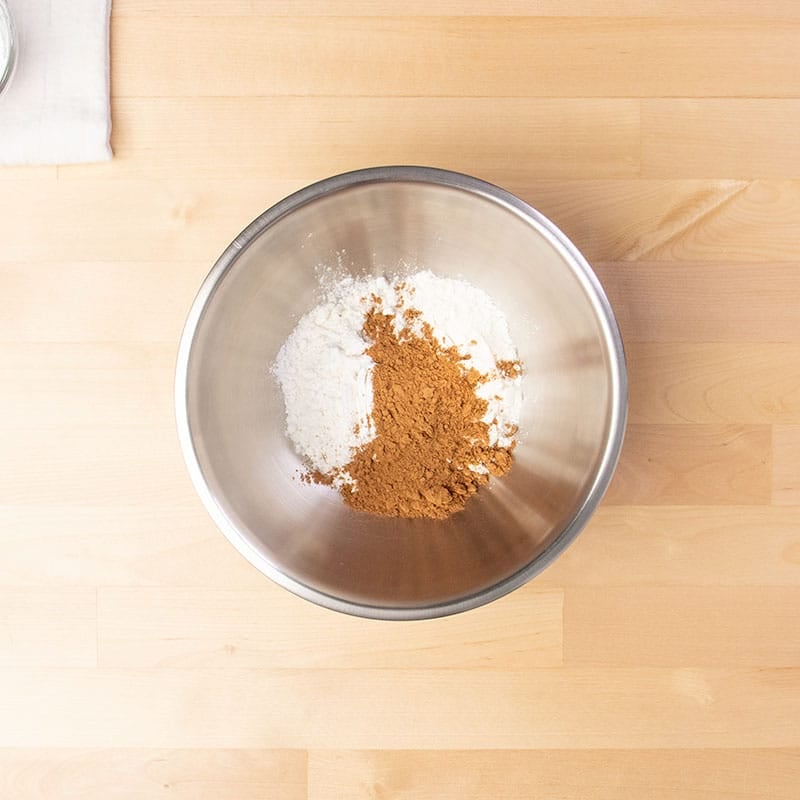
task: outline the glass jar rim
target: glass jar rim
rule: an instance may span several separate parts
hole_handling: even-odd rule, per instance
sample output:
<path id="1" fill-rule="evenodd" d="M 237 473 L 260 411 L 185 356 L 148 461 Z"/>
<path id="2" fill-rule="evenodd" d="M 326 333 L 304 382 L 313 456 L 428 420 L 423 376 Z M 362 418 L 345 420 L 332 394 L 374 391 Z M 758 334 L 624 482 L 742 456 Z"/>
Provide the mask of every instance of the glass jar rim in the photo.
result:
<path id="1" fill-rule="evenodd" d="M 13 20 L 5 0 L 0 0 L 0 36 L 4 41 L 5 47 L 0 52 L 0 94 L 10 82 L 14 71 L 17 55 L 17 44 Z"/>

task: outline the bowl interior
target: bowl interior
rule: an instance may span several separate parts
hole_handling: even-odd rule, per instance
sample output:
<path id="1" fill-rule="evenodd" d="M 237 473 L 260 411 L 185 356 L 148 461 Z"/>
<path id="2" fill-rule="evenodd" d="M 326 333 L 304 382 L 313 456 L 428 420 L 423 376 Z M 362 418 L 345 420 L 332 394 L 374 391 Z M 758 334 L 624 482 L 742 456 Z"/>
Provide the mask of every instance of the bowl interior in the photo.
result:
<path id="1" fill-rule="evenodd" d="M 185 368 L 185 387 L 177 388 L 193 450 L 195 480 L 219 524 L 241 551 L 265 572 L 301 594 L 334 607 L 375 616 L 424 616 L 474 603 L 503 582 L 535 569 L 536 561 L 578 517 L 610 457 L 608 450 L 620 388 L 612 328 L 592 276 L 569 262 L 569 255 L 538 223 L 498 198 L 462 187 L 411 180 L 359 182 L 317 196 L 283 214 L 234 255 L 233 261 L 207 282 Z M 511 472 L 482 490 L 464 510 L 445 521 L 384 519 L 354 512 L 331 489 L 303 484 L 296 477 L 301 466 L 285 435 L 283 399 L 269 368 L 300 316 L 319 302 L 319 266 L 330 266 L 343 274 L 388 274 L 425 267 L 442 276 L 460 277 L 485 290 L 506 314 L 524 366 L 524 406 L 520 438 Z"/>

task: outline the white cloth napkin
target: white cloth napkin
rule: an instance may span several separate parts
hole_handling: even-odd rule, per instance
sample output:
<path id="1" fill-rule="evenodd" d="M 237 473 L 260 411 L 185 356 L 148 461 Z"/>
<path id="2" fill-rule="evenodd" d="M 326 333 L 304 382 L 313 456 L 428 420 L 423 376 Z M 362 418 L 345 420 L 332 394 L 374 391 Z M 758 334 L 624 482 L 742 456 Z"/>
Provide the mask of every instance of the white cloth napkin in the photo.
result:
<path id="1" fill-rule="evenodd" d="M 6 0 L 16 27 L 18 52 L 17 68 L 11 83 L 0 96 L 0 164 L 61 164 L 109 160 L 112 154 L 109 142 L 111 123 L 109 97 L 109 24 L 111 0 Z"/>

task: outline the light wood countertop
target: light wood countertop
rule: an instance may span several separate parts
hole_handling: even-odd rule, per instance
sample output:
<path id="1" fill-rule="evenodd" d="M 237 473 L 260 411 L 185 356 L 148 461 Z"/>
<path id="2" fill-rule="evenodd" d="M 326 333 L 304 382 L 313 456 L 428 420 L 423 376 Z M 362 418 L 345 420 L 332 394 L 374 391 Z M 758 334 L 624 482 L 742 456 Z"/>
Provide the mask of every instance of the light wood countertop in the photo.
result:
<path id="1" fill-rule="evenodd" d="M 800 794 L 800 4 L 794 0 L 406 0 L 115 0 L 112 24 L 113 161 L 104 165 L 0 169 L 0 797 L 10 800 L 130 799 L 215 800 L 449 800 L 532 797 L 559 800 L 795 800 Z M 491 605 L 454 618 L 414 624 L 378 623 L 336 615 L 289 595 L 252 569 L 215 529 L 191 487 L 175 435 L 172 394 L 177 341 L 192 298 L 215 258 L 246 223 L 290 191 L 338 171 L 383 163 L 429 164 L 464 171 L 508 187 L 552 218 L 592 260 L 616 309 L 627 348 L 631 387 L 630 426 L 618 474 L 596 518 L 563 557 L 530 585 Z"/>

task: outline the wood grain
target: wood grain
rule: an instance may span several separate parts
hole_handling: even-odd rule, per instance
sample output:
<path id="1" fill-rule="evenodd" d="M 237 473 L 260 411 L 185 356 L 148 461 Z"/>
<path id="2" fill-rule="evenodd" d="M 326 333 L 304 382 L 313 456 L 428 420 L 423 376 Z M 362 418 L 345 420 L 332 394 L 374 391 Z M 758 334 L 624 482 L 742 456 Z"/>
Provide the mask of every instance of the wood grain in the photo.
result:
<path id="1" fill-rule="evenodd" d="M 658 99 L 643 100 L 641 107 L 641 174 L 645 177 L 693 177 L 796 178 L 800 173 L 800 142 L 795 134 L 800 120 L 800 100 L 748 99 Z"/>
<path id="2" fill-rule="evenodd" d="M 73 588 L 68 590 L 47 588 L 37 590 L 17 589 L 1 586 L 0 591 L 0 667 L 94 667 L 97 662 L 96 638 L 97 634 L 97 609 L 96 590 L 89 588 Z"/>
<path id="3" fill-rule="evenodd" d="M 115 97 L 324 95 L 331 96 L 656 97 L 686 96 L 793 97 L 800 95 L 800 77 L 795 70 L 800 28 L 794 20 L 750 19 L 746 26 L 724 14 L 710 22 L 705 19 L 511 17 L 461 16 L 384 16 L 377 25 L 372 17 L 318 17 L 311 26 L 306 16 L 170 16 L 168 8 L 163 15 L 119 20 L 112 28 L 116 50 L 112 86 Z M 235 60 L 237 81 L 230 80 L 229 63 Z M 183 58 L 174 58 L 175 44 L 181 45 Z M 738 80 L 729 80 L 734 69 Z"/>
<path id="4" fill-rule="evenodd" d="M 751 504 L 755 505 L 769 503 L 771 490 L 771 439 L 769 426 L 705 425 L 632 425 L 628 426 L 620 463 L 606 498 L 606 503 L 632 505 Z"/>
<path id="5" fill-rule="evenodd" d="M 164 344 L 43 342 L 0 343 L 0 380 L 6 391 L 3 405 L 5 424 L 12 429 L 28 426 L 33 417 L 38 428 L 54 431 L 70 428 L 96 429 L 137 428 L 143 431 L 166 428 L 173 432 L 168 415 L 173 403 L 174 363 L 174 346 Z M 85 317 L 74 326 L 78 337 L 86 337 Z M 50 319 L 48 328 L 60 327 L 56 319 Z"/>
<path id="6" fill-rule="evenodd" d="M 111 501 L 104 505 L 0 505 L 0 541 L 5 556 L 0 561 L 0 582 L 13 587 L 97 586 L 220 589 L 230 588 L 264 590 L 265 580 L 221 537 L 198 501 L 181 506 L 156 503 L 125 505 Z M 568 586 L 710 586 L 800 586 L 800 528 L 795 507 L 745 506 L 605 506 L 601 508 L 575 543 L 534 582 L 532 589 Z"/>
<path id="7" fill-rule="evenodd" d="M 800 4 L 793 0 L 497 0 L 340 0 L 114 0 L 112 24 L 113 161 L 99 165 L 0 168 L 0 797 L 12 800 L 251 800 L 407 800 L 541 797 L 556 800 L 795 800 L 800 779 L 800 354 Z M 191 487 L 174 433 L 173 388 L 176 343 L 195 292 L 218 255 L 251 219 L 294 190 L 341 170 L 392 162 L 425 163 L 461 170 L 507 187 L 552 219 L 590 259 L 609 295 L 625 338 L 630 382 L 630 424 L 619 470 L 606 500 L 571 547 L 528 586 L 470 614 L 418 624 L 392 625 L 343 617 L 307 604 L 264 579 L 219 533 Z"/>
<path id="8" fill-rule="evenodd" d="M 57 178 L 58 167 L 50 165 L 42 166 L 34 166 L 30 165 L 18 166 L 4 165 L 0 171 L 0 182 L 10 180 L 29 180 L 33 178 L 52 181 Z"/>
<path id="9" fill-rule="evenodd" d="M 666 294 L 647 298 L 656 312 L 726 321 L 730 332 L 742 328 L 742 340 L 751 335 L 747 323 L 755 317 L 765 331 L 771 319 L 768 304 L 734 304 L 742 291 L 784 308 L 798 289 L 797 266 L 800 261 L 800 181 L 769 181 L 541 180 L 536 178 L 537 162 L 521 161 L 506 185 L 555 221 L 590 258 L 611 290 L 616 288 L 616 262 L 636 261 L 681 270 L 676 281 L 662 281 L 655 289 Z M 53 272 L 45 278 L 58 281 L 58 266 L 90 262 L 99 268 L 135 264 L 157 272 L 167 291 L 173 274 L 183 262 L 192 263 L 196 272 L 186 276 L 186 309 L 213 261 L 248 222 L 285 195 L 330 173 L 307 171 L 299 179 L 252 179 L 234 174 L 201 179 L 193 177 L 194 165 L 180 169 L 135 158 L 145 178 L 112 178 L 104 166 L 59 168 L 58 182 L 10 180 L 5 189 L 15 202 L 4 207 L 2 265 L 10 263 L 14 274 L 5 280 L 31 280 L 28 263 Z M 697 292 L 716 280 L 714 303 L 675 305 L 675 296 L 686 299 L 683 287 L 689 279 L 688 289 Z M 768 341 L 785 340 L 784 324 L 797 331 L 796 314 L 785 324 L 778 313 L 777 328 Z M 37 287 L 47 285 L 45 281 L 29 284 L 25 308 L 41 311 L 44 305 L 35 303 Z M 40 209 L 43 192 L 48 198 L 47 235 L 41 235 Z M 87 218 L 104 220 L 88 238 L 84 232 Z M 86 302 L 85 314 L 103 314 L 103 309 Z M 89 291 L 100 273 L 86 279 L 79 288 Z M 500 178 L 490 171 L 480 171 L 482 177 L 497 182 Z M 697 264 L 714 271 L 706 282 Z M 297 150 L 297 172 L 303 173 L 302 154 Z M 652 279 L 652 272 L 622 274 Z M 756 273 L 764 278 L 755 287 L 749 282 Z M 623 304 L 614 308 L 621 317 L 628 312 Z M 127 277 L 133 291 L 144 290 Z M 138 317 L 139 326 L 149 325 L 149 319 Z M 155 312 L 162 306 L 154 297 Z M 615 262 L 611 272 L 604 262 Z"/>
<path id="10" fill-rule="evenodd" d="M 643 261 L 649 264 L 669 262 L 671 269 L 684 265 L 680 280 L 666 287 L 676 292 L 692 275 L 700 289 L 698 264 L 715 264 L 720 282 L 714 304 L 704 304 L 703 310 L 726 320 L 731 331 L 751 305 L 737 305 L 735 317 L 725 303 L 728 294 L 747 291 L 757 299 L 763 294 L 773 304 L 788 303 L 787 292 L 797 291 L 797 265 L 800 252 L 800 181 L 746 183 L 737 181 L 535 180 L 536 161 L 521 164 L 507 186 L 554 220 L 582 249 L 607 281 L 613 278 L 602 262 Z M 47 280 L 59 281 L 58 264 L 68 273 L 68 264 L 94 262 L 98 269 L 113 265 L 106 275 L 134 263 L 155 273 L 166 289 L 183 262 L 191 263 L 197 272 L 185 273 L 186 308 L 215 258 L 249 221 L 303 183 L 305 179 L 195 179 L 180 172 L 170 178 L 110 180 L 101 167 L 60 167 L 58 182 L 10 180 L 6 188 L 16 201 L 4 209 L 3 268 L 14 272 L 2 280 L 27 281 L 24 309 L 42 313 L 44 306 L 35 302 L 44 280 L 37 284 L 26 264 L 51 265 Z M 48 236 L 40 236 L 37 212 L 44 191 L 57 211 L 48 221 Z M 84 234 L 85 220 L 102 215 L 103 223 L 89 239 Z M 747 283 L 755 269 L 766 278 L 757 288 Z M 155 278 L 147 275 L 139 281 L 127 277 L 132 292 L 141 290 L 138 284 Z M 134 157 L 145 173 L 151 169 L 143 155 Z M 763 309 L 757 306 L 753 314 L 764 330 Z M 85 313 L 102 314 L 103 310 L 87 302 Z M 82 289 L 91 289 L 98 275 L 88 279 Z M 309 182 L 324 175 L 310 172 L 305 176 Z M 143 330 L 151 323 L 148 318 L 137 320 Z M 786 337 L 779 327 L 773 339 L 779 341 Z M 689 303 L 682 313 L 700 313 Z M 618 316 L 627 313 L 624 304 L 616 308 Z M 778 270 L 777 263 L 785 262 L 792 267 Z M 65 310 L 55 306 L 51 312 L 65 315 Z M 777 291 L 771 291 L 775 280 L 781 281 Z M 497 181 L 490 172 L 482 176 Z M 154 317 L 160 306 L 155 300 Z"/>
<path id="11" fill-rule="evenodd" d="M 638 586 L 622 588 L 599 587 L 568 590 L 565 597 L 565 620 L 564 663 L 568 666 L 639 666 L 678 667 L 689 665 L 698 667 L 749 666 L 793 667 L 800 657 L 800 639 L 785 636 L 800 606 L 800 589 L 796 587 L 705 587 L 655 588 Z M 731 615 L 734 607 L 747 613 Z"/>
<path id="12" fill-rule="evenodd" d="M 519 178 L 519 170 L 510 168 L 524 159 L 534 177 L 568 179 L 641 177 L 664 179 L 800 179 L 800 148 L 793 134 L 800 120 L 800 100 L 710 99 L 540 98 L 483 96 L 475 97 L 317 97 L 315 119 L 306 115 L 308 99 L 302 96 L 230 97 L 180 97 L 120 98 L 115 103 L 116 124 L 112 142 L 119 162 L 92 167 L 92 174 L 114 173 L 118 177 L 163 177 L 182 167 L 196 176 L 218 176 L 215 159 L 223 159 L 231 176 L 292 178 L 304 174 L 323 176 L 369 164 L 414 163 L 433 164 L 489 176 L 504 183 Z M 133 155 L 158 148 L 168 161 L 135 159 Z M 747 138 L 735 135 L 742 117 L 753 118 Z M 325 136 L 325 148 L 310 145 L 322 129 Z M 72 167 L 73 172 L 86 174 L 87 167 Z"/>
<path id="13" fill-rule="evenodd" d="M 34 499 L 26 503 L 0 503 L 0 535 L 4 556 L 0 561 L 0 581 L 9 587 L 136 586 L 219 588 L 264 588 L 264 578 L 239 555 L 220 534 L 198 500 L 182 493 L 180 497 L 168 497 L 161 501 L 123 503 L 113 497 L 94 504 L 81 504 L 66 500 L 61 503 L 42 503 Z"/>
<path id="14" fill-rule="evenodd" d="M 245 17 L 269 15 L 348 16 L 354 15 L 383 16 L 411 15 L 417 16 L 458 14 L 492 16 L 510 16 L 601 17 L 605 16 L 660 17 L 701 17 L 742 16 L 749 18 L 780 18 L 787 19 L 800 17 L 800 12 L 794 0 L 773 0 L 755 8 L 751 0 L 705 0 L 701 4 L 688 0 L 574 0 L 566 4 L 558 0 L 499 0 L 489 5 L 482 0 L 409 0 L 401 6 L 391 0 L 341 0 L 335 4 L 320 0 L 228 0 L 223 4 L 210 0 L 186 0 L 169 6 L 170 15 L 187 17 L 218 16 L 241 16 Z M 165 6 L 158 0 L 115 0 L 114 11 L 115 18 L 163 15 Z"/>
<path id="15" fill-rule="evenodd" d="M 123 799 L 146 798 L 176 800 L 260 800 L 265 797 L 281 800 L 306 800 L 307 759 L 305 752 L 286 750 L 215 750 L 70 748 L 66 749 L 0 749 L 0 793 L 16 800 L 45 800 L 96 797 Z"/>
<path id="16" fill-rule="evenodd" d="M 8 504 L 57 505 L 65 503 L 86 506 L 101 504 L 150 502 L 157 505 L 194 503 L 177 438 L 162 429 L 149 431 L 145 434 L 135 428 L 119 427 L 112 436 L 98 428 L 91 437 L 84 428 L 69 428 L 62 430 L 58 437 L 59 447 L 53 447 L 53 432 L 30 421 L 25 427 L 4 430 L 4 445 L 0 453 L 0 496 Z"/>
<path id="17" fill-rule="evenodd" d="M 301 187 L 302 181 L 264 181 L 241 183 L 228 180 L 187 184 L 178 178 L 161 182 L 110 180 L 92 166 L 89 181 L 59 179 L 52 183 L 12 181 L 5 184 L 8 195 L 16 201 L 4 209 L 4 238 L 3 261 L 14 264 L 66 265 L 77 262 L 91 262 L 103 267 L 112 262 L 116 267 L 133 262 L 156 262 L 170 265 L 164 277 L 169 281 L 169 271 L 178 262 L 193 262 L 198 270 L 194 291 L 217 257 L 246 224 L 283 196 Z M 39 214 L 42 194 L 46 191 L 52 213 L 43 236 Z M 94 227 L 91 238 L 86 236 L 86 220 L 102 218 L 104 224 Z M 23 295 L 29 309 L 36 298 Z M 89 302 L 86 309 L 93 313 L 104 313 L 95 309 Z M 88 280 L 80 288 L 90 290 L 92 281 Z M 190 303 L 193 293 L 187 295 Z"/>
<path id="18" fill-rule="evenodd" d="M 518 174 L 515 164 L 528 162 L 538 178 L 619 178 L 639 175 L 639 100 L 624 99 L 524 98 L 486 96 L 461 98 L 413 97 L 321 97 L 314 99 L 315 117 L 309 118 L 306 97 L 216 97 L 120 98 L 115 103 L 114 163 L 90 169 L 130 178 L 161 178 L 183 172 L 196 178 L 219 178 L 218 162 L 226 163 L 227 177 L 290 179 L 305 176 L 321 177 L 367 165 L 386 164 L 434 164 L 457 170 L 488 174 L 501 181 Z M 157 149 L 162 158 L 147 160 L 136 156 Z M 87 167 L 76 167 L 73 172 L 86 174 Z"/>
<path id="19" fill-rule="evenodd" d="M 800 506 L 800 469 L 798 465 L 798 459 L 800 455 L 800 425 L 776 425 L 773 429 L 773 450 L 774 454 L 773 479 L 773 489 L 772 502 L 778 505 L 791 505 Z"/>
<path id="20" fill-rule="evenodd" d="M 20 263 L 0 263 L 0 278 L 5 286 L 12 288 L 19 302 L 8 309 L 0 321 L 0 342 L 49 345 L 53 353 L 61 346 L 65 352 L 75 343 L 91 344 L 97 354 L 105 348 L 106 357 L 130 363 L 139 356 L 146 366 L 149 357 L 147 348 L 136 348 L 137 343 L 173 343 L 179 338 L 183 323 L 182 314 L 188 313 L 192 298 L 191 293 L 204 278 L 210 264 L 175 265 L 169 262 L 124 263 L 108 262 L 54 262 L 31 265 Z M 85 364 L 91 364 L 91 348 L 72 347 L 71 352 Z M 45 347 L 40 347 L 37 355 L 46 358 Z M 11 363 L 18 367 L 21 359 L 18 355 Z M 154 298 L 153 286 L 159 286 L 158 296 Z M 85 308 L 85 313 L 75 314 L 77 307 Z M 57 298 L 59 303 L 47 303 L 48 298 Z M 148 314 L 138 313 L 146 305 Z M 50 357 L 50 367 L 55 359 Z"/>
<path id="21" fill-rule="evenodd" d="M 714 263 L 729 266 L 750 262 L 768 268 L 776 262 L 797 263 L 800 246 L 800 181 L 654 181 L 650 180 L 581 182 L 572 184 L 533 182 L 518 178 L 519 183 L 513 184 L 524 198 L 550 215 L 586 252 L 594 261 L 621 261 Z M 526 175 L 524 164 L 519 176 Z"/>
<path id="22" fill-rule="evenodd" d="M 454 751 L 389 751 L 313 751 L 309 757 L 309 799 L 314 800 L 349 800 L 358 786 L 357 798 L 390 797 L 400 800 L 426 800 L 433 796 L 442 800 L 460 800 L 465 797 L 491 797 L 497 800 L 515 800 L 524 796 L 550 797 L 562 800 L 622 800 L 633 797 L 646 797 L 650 800 L 706 800 L 710 797 L 736 797 L 745 800 L 794 800 L 800 751 L 794 750 L 705 750 L 701 753 L 689 750 L 615 750 L 589 751 L 556 749 L 552 750 Z"/>
<path id="23" fill-rule="evenodd" d="M 517 669 L 539 666 L 559 666 L 562 661 L 562 592 L 523 591 L 472 614 L 412 624 L 384 625 L 368 620 L 347 618 L 332 628 L 329 613 L 270 586 L 257 590 L 137 589 L 101 589 L 99 597 L 98 643 L 101 667 L 194 667 L 391 669 L 418 668 L 458 669 L 503 667 Z M 298 626 L 304 629 L 307 645 L 299 648 L 296 637 Z"/>
<path id="24" fill-rule="evenodd" d="M 630 420 L 636 423 L 711 423 L 722 422 L 758 424 L 777 424 L 800 423 L 800 343 L 696 343 L 692 342 L 634 343 L 626 347 L 630 378 Z"/>
<path id="25" fill-rule="evenodd" d="M 766 506 L 618 506 L 604 505 L 578 539 L 560 559 L 537 579 L 537 586 L 552 586 L 673 587 L 800 586 L 800 533 L 796 508 Z M 738 609 L 731 608 L 731 619 L 738 619 Z"/>
<path id="26" fill-rule="evenodd" d="M 626 342 L 765 343 L 800 342 L 800 317 L 797 313 L 796 299 L 800 290 L 800 264 L 769 264 L 758 266 L 747 264 L 695 264 L 648 262 L 638 263 L 596 264 L 596 268 L 612 301 Z"/>
<path id="27" fill-rule="evenodd" d="M 575 749 L 634 748 L 738 748 L 746 741 L 751 748 L 800 747 L 800 731 L 795 723 L 800 712 L 800 669 L 701 669 L 685 666 L 678 668 L 538 668 L 523 670 L 341 670 L 99 669 L 5 670 L 0 706 L 3 718 L 14 722 L 0 728 L 0 747 L 294 748 L 323 750 L 335 741 L 340 749 L 414 749 L 559 748 L 566 740 Z M 759 725 L 744 729 L 742 719 L 759 720 Z"/>

